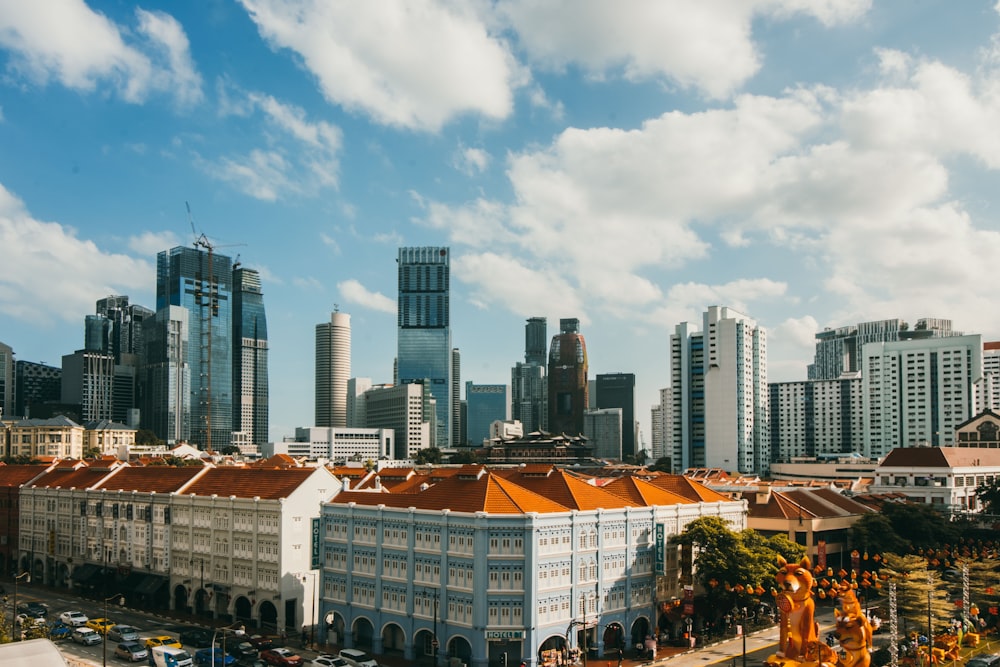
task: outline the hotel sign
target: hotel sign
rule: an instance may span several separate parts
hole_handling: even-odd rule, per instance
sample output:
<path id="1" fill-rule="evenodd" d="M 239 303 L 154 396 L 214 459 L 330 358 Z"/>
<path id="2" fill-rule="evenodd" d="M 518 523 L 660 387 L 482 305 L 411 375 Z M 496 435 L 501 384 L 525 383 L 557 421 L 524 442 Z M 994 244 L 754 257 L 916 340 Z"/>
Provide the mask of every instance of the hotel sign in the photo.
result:
<path id="1" fill-rule="evenodd" d="M 505 631 L 485 631 L 485 637 L 487 640 L 510 639 L 524 639 L 524 630 L 507 630 Z"/>
<path id="2" fill-rule="evenodd" d="M 665 538 L 665 524 L 659 523 L 655 525 L 655 560 L 656 574 L 661 575 L 665 575 L 665 546 L 664 542 Z"/>
<path id="3" fill-rule="evenodd" d="M 311 529 L 311 569 L 315 570 L 320 567 L 320 518 L 312 518 Z"/>

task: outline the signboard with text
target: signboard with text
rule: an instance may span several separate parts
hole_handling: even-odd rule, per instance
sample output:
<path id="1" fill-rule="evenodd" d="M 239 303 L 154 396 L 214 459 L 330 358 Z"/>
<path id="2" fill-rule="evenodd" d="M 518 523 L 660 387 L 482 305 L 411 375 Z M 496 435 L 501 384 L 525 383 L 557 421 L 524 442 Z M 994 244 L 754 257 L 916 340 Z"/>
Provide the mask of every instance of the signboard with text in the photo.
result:
<path id="1" fill-rule="evenodd" d="M 658 522 L 655 526 L 655 544 L 656 574 L 661 575 L 666 574 L 665 567 L 665 525 Z"/>
<path id="2" fill-rule="evenodd" d="M 320 518 L 312 518 L 311 531 L 311 569 L 315 570 L 320 567 Z"/>

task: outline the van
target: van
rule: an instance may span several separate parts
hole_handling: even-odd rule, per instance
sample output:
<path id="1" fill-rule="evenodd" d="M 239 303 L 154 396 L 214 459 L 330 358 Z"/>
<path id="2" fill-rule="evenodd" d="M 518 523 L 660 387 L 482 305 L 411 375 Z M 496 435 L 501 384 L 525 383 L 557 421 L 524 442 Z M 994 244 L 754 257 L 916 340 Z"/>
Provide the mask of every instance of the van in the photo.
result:
<path id="1" fill-rule="evenodd" d="M 149 655 L 150 665 L 157 667 L 193 667 L 193 660 L 190 654 L 183 649 L 174 647 L 161 645 L 153 647 L 149 650 Z"/>
<path id="2" fill-rule="evenodd" d="M 377 661 L 369 654 L 361 650 L 355 649 L 349 649 L 345 648 L 340 650 L 339 657 L 343 658 L 351 667 L 379 667 Z"/>

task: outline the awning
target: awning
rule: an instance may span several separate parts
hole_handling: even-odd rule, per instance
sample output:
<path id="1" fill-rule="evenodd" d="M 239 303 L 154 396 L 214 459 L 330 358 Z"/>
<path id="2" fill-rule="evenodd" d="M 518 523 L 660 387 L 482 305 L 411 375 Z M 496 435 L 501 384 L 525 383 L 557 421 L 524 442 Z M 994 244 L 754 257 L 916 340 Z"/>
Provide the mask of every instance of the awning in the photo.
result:
<path id="1" fill-rule="evenodd" d="M 96 565 L 91 563 L 84 563 L 74 569 L 71 575 L 72 581 L 76 584 L 83 583 L 87 581 L 99 572 L 100 568 Z"/>
<path id="2" fill-rule="evenodd" d="M 158 591 L 160 587 L 167 582 L 164 578 L 154 575 L 148 575 L 134 588 L 135 592 L 141 595 L 150 595 Z"/>

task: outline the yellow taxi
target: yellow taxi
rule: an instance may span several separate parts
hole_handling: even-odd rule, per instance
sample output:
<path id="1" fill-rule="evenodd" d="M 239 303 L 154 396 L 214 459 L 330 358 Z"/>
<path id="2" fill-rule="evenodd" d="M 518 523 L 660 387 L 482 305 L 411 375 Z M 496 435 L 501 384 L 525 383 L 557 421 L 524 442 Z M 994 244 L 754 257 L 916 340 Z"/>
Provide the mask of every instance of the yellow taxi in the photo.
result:
<path id="1" fill-rule="evenodd" d="M 90 619 L 85 623 L 85 627 L 91 628 L 102 635 L 106 634 L 108 629 L 116 624 L 116 622 L 107 618 L 96 618 L 94 619 Z"/>
<path id="2" fill-rule="evenodd" d="M 145 645 L 147 649 L 150 649 L 159 646 L 166 646 L 178 648 L 182 648 L 182 644 L 178 638 L 165 635 L 157 636 L 150 637 L 145 640 Z"/>

